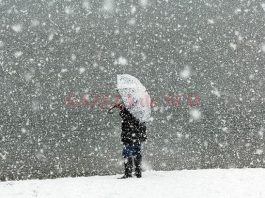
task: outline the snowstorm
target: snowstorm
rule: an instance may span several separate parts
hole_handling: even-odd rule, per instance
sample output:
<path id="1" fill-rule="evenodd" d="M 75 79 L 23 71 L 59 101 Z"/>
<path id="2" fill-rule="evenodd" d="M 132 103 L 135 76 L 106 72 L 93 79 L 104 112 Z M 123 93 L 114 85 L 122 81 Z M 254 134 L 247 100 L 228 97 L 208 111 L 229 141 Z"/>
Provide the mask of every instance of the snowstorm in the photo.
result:
<path id="1" fill-rule="evenodd" d="M 265 1 L 253 0 L 186 0 L 22 0 L 0 0 L 0 167 L 0 181 L 56 178 L 120 174 L 124 173 L 121 138 L 122 128 L 118 109 L 113 109 L 113 113 L 108 113 L 109 108 L 118 102 L 125 101 L 120 96 L 121 91 L 117 89 L 117 76 L 127 74 L 137 78 L 147 90 L 143 89 L 150 97 L 150 111 L 146 120 L 146 140 L 141 144 L 143 177 L 151 171 L 173 171 L 180 170 L 265 168 L 264 144 L 265 118 L 264 114 L 265 96 L 264 80 L 265 68 Z"/>

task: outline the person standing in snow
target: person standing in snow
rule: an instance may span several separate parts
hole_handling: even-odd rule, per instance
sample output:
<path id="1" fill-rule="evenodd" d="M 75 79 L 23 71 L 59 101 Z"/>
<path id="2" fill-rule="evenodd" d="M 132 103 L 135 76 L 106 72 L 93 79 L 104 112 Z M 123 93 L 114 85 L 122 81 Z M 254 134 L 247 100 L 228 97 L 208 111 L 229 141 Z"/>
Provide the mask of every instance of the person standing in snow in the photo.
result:
<path id="1" fill-rule="evenodd" d="M 113 108 L 119 108 L 120 110 L 120 115 L 122 119 L 122 126 L 121 141 L 123 142 L 124 146 L 122 153 L 122 154 L 125 159 L 124 166 L 124 170 L 125 168 L 123 179 L 126 178 L 132 177 L 133 163 L 135 166 L 135 174 L 137 178 L 141 178 L 142 176 L 141 165 L 142 160 L 141 149 L 141 144 L 147 139 L 146 134 L 146 126 L 144 122 L 141 122 L 137 119 L 130 113 L 128 109 L 125 108 L 124 104 L 120 103 L 119 103 L 110 108 L 108 112 L 111 113 Z"/>

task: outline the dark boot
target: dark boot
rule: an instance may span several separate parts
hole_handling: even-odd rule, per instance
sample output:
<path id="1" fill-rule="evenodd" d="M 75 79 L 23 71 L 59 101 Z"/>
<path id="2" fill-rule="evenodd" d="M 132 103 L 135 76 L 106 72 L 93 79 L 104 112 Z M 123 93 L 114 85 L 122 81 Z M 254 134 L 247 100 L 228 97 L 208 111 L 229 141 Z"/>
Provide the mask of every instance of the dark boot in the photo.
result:
<path id="1" fill-rule="evenodd" d="M 131 177 L 133 176 L 128 176 L 124 175 L 121 177 L 117 179 L 126 179 Z"/>
<path id="2" fill-rule="evenodd" d="M 126 162 L 124 164 L 125 170 L 125 174 L 124 175 L 126 178 L 131 177 L 132 177 L 132 171 L 133 165 L 133 161 L 132 157 L 128 157 Z"/>
<path id="3" fill-rule="evenodd" d="M 142 172 L 141 167 L 142 157 L 140 153 L 138 154 L 137 154 L 134 161 L 135 167 L 135 174 L 137 178 L 141 178 L 142 176 Z"/>

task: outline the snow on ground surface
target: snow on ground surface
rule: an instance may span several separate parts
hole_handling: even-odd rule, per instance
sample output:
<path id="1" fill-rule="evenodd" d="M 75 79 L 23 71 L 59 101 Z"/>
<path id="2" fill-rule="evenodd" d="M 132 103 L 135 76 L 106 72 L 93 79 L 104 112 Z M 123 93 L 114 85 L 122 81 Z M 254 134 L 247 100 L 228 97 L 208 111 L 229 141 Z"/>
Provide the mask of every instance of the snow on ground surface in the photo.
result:
<path id="1" fill-rule="evenodd" d="M 148 198 L 231 198 L 265 198 L 265 169 L 232 169 L 226 170 L 216 169 L 214 170 L 195 170 L 173 171 L 168 172 L 156 171 L 144 172 L 143 178 L 117 179 L 120 176 L 100 176 L 73 178 L 65 178 L 45 180 L 12 181 L 4 182 L 0 182 L 0 198 L 86 198 L 135 198 L 139 197 Z"/>

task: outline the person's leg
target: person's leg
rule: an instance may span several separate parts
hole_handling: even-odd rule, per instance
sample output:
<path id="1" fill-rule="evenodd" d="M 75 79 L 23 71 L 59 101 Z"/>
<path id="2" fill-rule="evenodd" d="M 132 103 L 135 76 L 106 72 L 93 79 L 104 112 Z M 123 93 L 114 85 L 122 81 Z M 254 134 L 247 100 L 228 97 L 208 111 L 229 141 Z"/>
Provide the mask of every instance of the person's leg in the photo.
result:
<path id="1" fill-rule="evenodd" d="M 132 177 L 133 162 L 133 158 L 131 156 L 127 158 L 126 159 L 126 160 L 124 164 L 125 169 L 125 173 L 124 176 L 127 177 Z"/>
<path id="2" fill-rule="evenodd" d="M 141 168 L 142 156 L 140 151 L 139 151 L 136 156 L 134 161 L 135 167 L 135 173 L 136 177 L 140 178 L 141 176 L 142 178 L 142 172 Z"/>
<path id="3" fill-rule="evenodd" d="M 129 145 L 124 145 L 123 151 L 122 153 L 125 160 L 124 165 L 124 176 L 121 178 L 125 178 L 132 177 L 133 160 L 132 158 L 131 147 L 130 145 Z"/>

